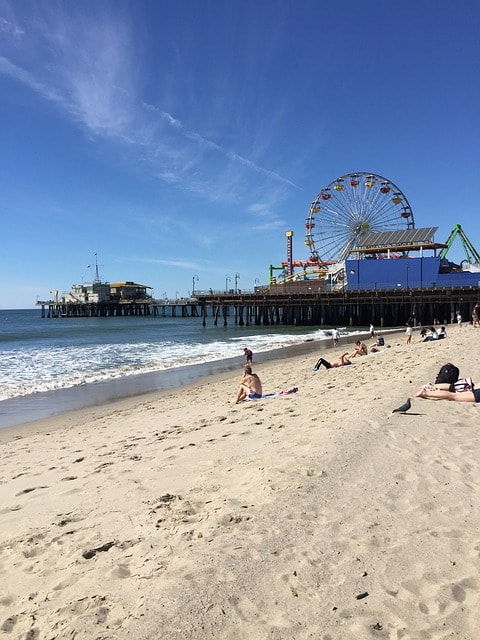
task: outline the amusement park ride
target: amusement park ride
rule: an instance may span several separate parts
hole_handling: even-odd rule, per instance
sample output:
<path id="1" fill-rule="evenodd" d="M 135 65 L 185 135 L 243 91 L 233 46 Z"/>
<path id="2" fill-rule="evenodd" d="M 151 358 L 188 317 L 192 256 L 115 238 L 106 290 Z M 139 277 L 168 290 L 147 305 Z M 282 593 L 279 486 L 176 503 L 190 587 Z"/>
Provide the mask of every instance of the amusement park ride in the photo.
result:
<path id="1" fill-rule="evenodd" d="M 323 289 L 332 291 L 344 288 L 367 288 L 375 279 L 375 283 L 384 281 L 384 288 L 401 287 L 401 273 L 405 271 L 405 261 L 400 261 L 396 267 L 390 261 L 387 268 L 383 259 L 410 258 L 406 267 L 407 287 L 409 270 L 420 273 L 419 286 L 425 286 L 423 272 L 428 275 L 429 284 L 435 286 L 436 270 L 437 274 L 455 271 L 476 272 L 476 286 L 480 269 L 480 256 L 466 236 L 459 224 L 455 225 L 445 245 L 434 242 L 434 234 L 439 227 L 416 228 L 412 209 L 405 194 L 390 180 L 379 175 L 365 172 L 356 172 L 339 177 L 321 190 L 311 204 L 305 222 L 305 244 L 311 253 L 307 260 L 293 260 L 293 231 L 286 231 L 287 259 L 278 266 L 270 265 L 270 285 L 316 279 Z M 457 236 L 462 243 L 466 258 L 460 267 L 448 262 L 446 257 Z M 429 260 L 424 257 L 424 250 L 434 250 L 433 262 L 418 263 L 414 268 L 413 260 Z M 376 260 L 377 264 L 365 269 L 362 263 Z M 368 274 L 368 280 L 361 287 L 360 274 Z M 412 258 L 410 252 L 420 252 L 420 258 Z M 437 249 L 442 252 L 437 256 Z"/>

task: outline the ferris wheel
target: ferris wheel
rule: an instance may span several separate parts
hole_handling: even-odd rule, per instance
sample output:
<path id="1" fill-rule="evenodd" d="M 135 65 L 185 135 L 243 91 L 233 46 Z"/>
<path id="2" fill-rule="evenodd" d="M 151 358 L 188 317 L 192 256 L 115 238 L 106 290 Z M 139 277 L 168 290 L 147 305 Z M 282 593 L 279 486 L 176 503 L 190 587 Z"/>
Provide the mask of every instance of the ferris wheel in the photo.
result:
<path id="1" fill-rule="evenodd" d="M 412 210 L 406 197 L 396 185 L 386 178 L 372 173 L 357 172 L 341 176 L 323 188 L 312 203 L 306 218 L 306 236 L 305 243 L 310 249 L 312 262 L 320 263 L 337 262 L 344 260 L 352 250 L 359 246 L 368 233 L 375 232 L 414 229 L 414 219 Z"/>

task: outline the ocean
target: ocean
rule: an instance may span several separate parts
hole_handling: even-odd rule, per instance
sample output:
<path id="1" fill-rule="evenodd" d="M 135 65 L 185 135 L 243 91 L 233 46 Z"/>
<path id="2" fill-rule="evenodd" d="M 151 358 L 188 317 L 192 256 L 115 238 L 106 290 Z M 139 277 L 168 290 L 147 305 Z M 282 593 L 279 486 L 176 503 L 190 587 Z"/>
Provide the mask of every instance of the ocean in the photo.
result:
<path id="1" fill-rule="evenodd" d="M 234 326 L 232 317 L 228 319 L 229 326 L 214 326 L 212 318 L 207 318 L 207 326 L 203 328 L 201 318 L 143 317 L 80 318 L 41 318 L 40 309 L 0 311 L 0 427 L 11 426 L 132 395 L 179 386 L 197 379 L 201 376 L 244 367 L 243 349 L 247 346 L 254 352 L 254 360 L 258 362 L 260 354 L 312 341 L 320 341 L 325 346 L 330 339 L 329 327 L 253 326 Z M 343 335 L 363 332 L 338 328 Z"/>

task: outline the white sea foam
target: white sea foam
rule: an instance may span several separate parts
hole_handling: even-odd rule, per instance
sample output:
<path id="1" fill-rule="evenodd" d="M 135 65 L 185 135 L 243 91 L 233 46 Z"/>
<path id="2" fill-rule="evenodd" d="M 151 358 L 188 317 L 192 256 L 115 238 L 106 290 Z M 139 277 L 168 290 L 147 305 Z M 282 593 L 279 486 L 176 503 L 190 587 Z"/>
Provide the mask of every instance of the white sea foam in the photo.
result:
<path id="1" fill-rule="evenodd" d="M 124 377 L 142 373 L 157 372 L 188 365 L 222 360 L 234 357 L 243 358 L 243 347 L 248 345 L 256 354 L 311 340 L 326 340 L 331 338 L 329 331 L 317 330 L 294 334 L 277 332 L 249 334 L 238 332 L 233 335 L 229 331 L 224 340 L 218 339 L 208 341 L 204 338 L 187 342 L 173 339 L 155 342 L 127 342 L 92 344 L 69 344 L 65 346 L 34 346 L 12 349 L 0 353 L 0 400 Z"/>
<path id="2" fill-rule="evenodd" d="M 0 400 L 36 393 L 143 373 L 159 371 L 191 364 L 219 360 L 239 355 L 238 341 L 243 343 L 242 339 L 226 341 L 214 341 L 206 343 L 186 343 L 171 341 L 155 343 L 100 344 L 83 346 L 75 345 L 64 347 L 35 347 L 24 349 L 14 349 L 0 354 Z M 294 343 L 299 337 L 265 335 L 260 337 L 249 337 L 248 344 L 258 352 Z"/>

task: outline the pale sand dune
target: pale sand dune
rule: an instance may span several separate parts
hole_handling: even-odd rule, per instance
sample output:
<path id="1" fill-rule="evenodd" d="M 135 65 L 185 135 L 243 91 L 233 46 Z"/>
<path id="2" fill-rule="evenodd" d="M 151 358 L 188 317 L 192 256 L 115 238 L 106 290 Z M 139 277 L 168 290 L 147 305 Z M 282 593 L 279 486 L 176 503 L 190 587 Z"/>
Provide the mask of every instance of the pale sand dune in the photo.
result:
<path id="1" fill-rule="evenodd" d="M 447 340 L 434 343 L 405 345 L 403 333 L 386 338 L 392 348 L 354 361 L 354 366 L 311 372 L 317 354 L 258 365 L 266 393 L 297 384 L 298 394 L 233 405 L 241 371 L 160 396 L 143 397 L 3 432 L 0 479 L 0 637 L 25 640 L 190 638 L 303 640 L 446 639 L 478 640 L 480 636 L 480 407 L 470 404 L 415 399 L 408 414 L 391 414 L 423 382 L 432 381 L 441 365 L 450 360 L 480 383 L 480 330 L 453 327 Z"/>

